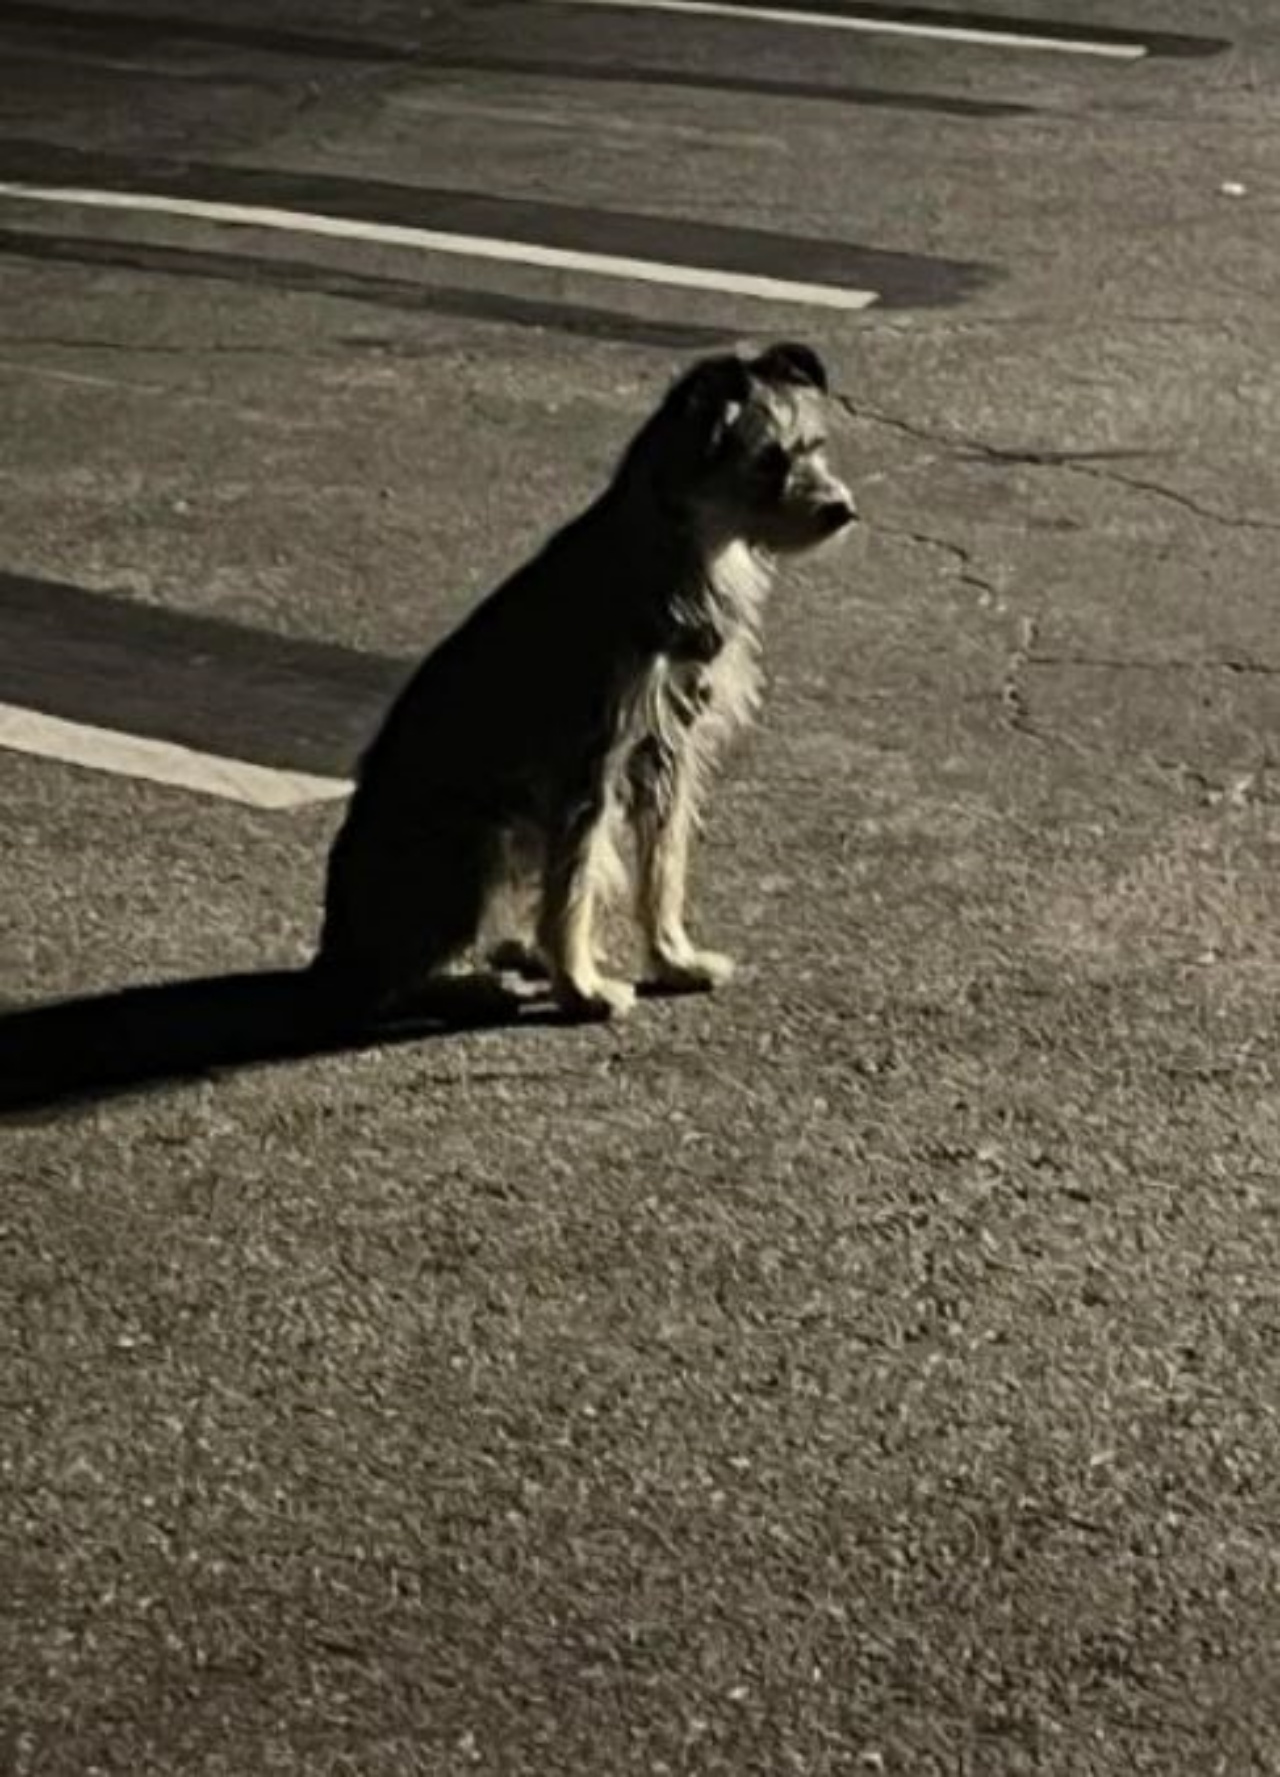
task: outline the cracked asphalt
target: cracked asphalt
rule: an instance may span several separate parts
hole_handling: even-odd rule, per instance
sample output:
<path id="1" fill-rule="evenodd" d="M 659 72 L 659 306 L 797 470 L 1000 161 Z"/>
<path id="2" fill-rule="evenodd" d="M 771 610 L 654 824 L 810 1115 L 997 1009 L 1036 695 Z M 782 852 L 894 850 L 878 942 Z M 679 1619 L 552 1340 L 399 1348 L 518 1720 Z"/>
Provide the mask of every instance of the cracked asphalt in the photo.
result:
<path id="1" fill-rule="evenodd" d="M 768 713 L 726 772 L 696 869 L 701 930 L 742 962 L 723 997 L 645 1004 L 620 1028 L 484 1028 L 24 1103 L 0 1119 L 0 1770 L 15 1777 L 462 1777 L 1210 1777 L 1280 1773 L 1280 1118 L 1275 1007 L 1280 981 L 1280 645 L 1275 618 L 1280 32 L 1264 0 L 1004 0 L 1009 13 L 1226 38 L 1222 53 L 1132 64 L 869 38 L 837 53 L 820 32 L 540 5 L 131 0 L 127 25 L 86 0 L 72 21 L 28 4 L 0 16 L 0 157 L 83 154 L 490 194 L 836 240 L 991 272 L 943 301 L 836 316 L 554 274 L 177 220 L 0 207 L 0 581 L 47 582 L 284 638 L 407 660 L 589 495 L 673 369 L 713 340 L 799 334 L 822 348 L 840 397 L 835 448 L 866 519 L 848 545 L 786 579 L 770 615 Z M 312 944 L 333 805 L 272 813 L 0 750 L 0 998 L 8 1008 L 295 965 Z M 209 1000 L 179 986 L 156 1014 L 175 1055 L 201 1043 Z M 106 1068 L 124 1014 L 110 998 L 80 1039 Z M 19 1069 L 32 1025 L 0 1018 L 0 1063 Z"/>

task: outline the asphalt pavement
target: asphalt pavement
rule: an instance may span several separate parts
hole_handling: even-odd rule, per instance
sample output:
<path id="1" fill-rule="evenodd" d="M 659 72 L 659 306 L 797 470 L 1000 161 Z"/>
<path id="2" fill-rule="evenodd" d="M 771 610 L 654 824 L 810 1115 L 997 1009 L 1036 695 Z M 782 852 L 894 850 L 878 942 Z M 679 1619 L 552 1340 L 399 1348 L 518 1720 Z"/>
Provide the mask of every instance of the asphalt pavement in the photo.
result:
<path id="1" fill-rule="evenodd" d="M 2 1777 L 465 1777 L 1252 1777 L 1280 1772 L 1280 894 L 1280 645 L 1275 617 L 1280 443 L 1280 26 L 1266 0 L 991 0 L 991 6 L 724 5 L 268 0 L 27 0 L 0 8 L 0 1764 Z M 314 941 L 325 852 L 357 749 L 413 657 L 590 495 L 669 377 L 704 349 L 800 337 L 825 354 L 838 396 L 835 448 L 865 521 L 838 549 L 786 576 L 770 612 L 768 710 L 725 774 L 696 864 L 699 930 L 741 963 L 722 996 L 643 1002 L 623 1025 L 425 1029 L 322 1055 L 279 1038 L 272 1006 Z"/>

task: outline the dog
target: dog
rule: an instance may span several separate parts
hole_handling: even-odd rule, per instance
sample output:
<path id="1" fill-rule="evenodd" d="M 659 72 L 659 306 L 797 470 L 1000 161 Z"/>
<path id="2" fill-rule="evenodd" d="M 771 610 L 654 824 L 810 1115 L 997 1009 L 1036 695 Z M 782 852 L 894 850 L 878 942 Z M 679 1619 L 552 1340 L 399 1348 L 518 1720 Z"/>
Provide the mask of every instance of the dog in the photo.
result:
<path id="1" fill-rule="evenodd" d="M 391 1017 L 474 953 L 496 967 L 544 977 L 565 1014 L 610 1019 L 633 1006 L 635 987 L 601 971 L 596 934 L 601 901 L 618 883 L 621 840 L 632 839 L 635 906 L 654 984 L 671 991 L 712 990 L 730 977 L 731 960 L 694 944 L 684 921 L 689 850 L 709 772 L 728 737 L 756 711 L 761 691 L 761 615 L 778 560 L 824 544 L 856 521 L 852 495 L 827 462 L 827 373 L 817 353 L 804 344 L 778 343 L 751 359 L 730 353 L 701 360 L 678 379 L 628 446 L 603 494 L 472 612 L 418 667 L 360 762 L 353 796 L 329 856 L 322 935 L 311 970 L 333 1005 L 363 1022 Z"/>

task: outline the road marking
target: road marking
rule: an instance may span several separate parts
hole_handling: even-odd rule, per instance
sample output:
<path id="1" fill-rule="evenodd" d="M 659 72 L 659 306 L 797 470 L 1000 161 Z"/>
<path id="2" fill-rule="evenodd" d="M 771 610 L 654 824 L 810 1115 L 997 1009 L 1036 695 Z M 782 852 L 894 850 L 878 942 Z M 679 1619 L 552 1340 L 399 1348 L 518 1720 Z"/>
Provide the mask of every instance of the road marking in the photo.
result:
<path id="1" fill-rule="evenodd" d="M 435 68 L 449 61 L 419 39 L 343 39 L 249 25 L 132 13 L 78 11 L 42 0 L 5 0 L 0 12 L 0 32 L 16 25 L 20 31 L 41 30 L 87 35 L 93 43 L 109 36 L 151 52 L 157 43 L 203 42 L 304 59 L 322 57 L 347 62 L 395 62 Z M 1196 58 L 1221 54 L 1231 46 L 1228 39 L 1146 29 L 1127 31 L 1114 28 L 1036 19 L 1032 30 L 1039 36 L 1140 43 L 1151 56 Z M 866 0 L 852 9 L 866 17 L 899 15 L 906 22 L 932 22 L 933 12 L 917 4 L 893 5 Z M 956 23 L 976 31 L 1009 30 L 1016 22 L 1001 15 L 964 10 L 956 12 Z M 825 0 L 808 0 L 809 10 L 818 10 Z"/>
<path id="2" fill-rule="evenodd" d="M 1078 54 L 1134 62 L 1150 53 L 1143 42 L 1037 35 L 1034 26 L 1025 31 L 1003 30 L 993 26 L 948 24 L 941 13 L 936 23 L 877 14 L 864 15 L 736 3 L 732 0 L 561 0 L 565 4 L 727 18 L 878 35 L 892 35 L 992 47 Z"/>
<path id="3" fill-rule="evenodd" d="M 280 208 L 173 196 L 153 192 L 106 190 L 89 187 L 0 182 L 0 196 L 23 202 L 178 216 L 202 221 L 406 247 L 452 255 L 528 265 L 672 287 L 698 289 L 780 303 L 859 312 L 877 301 L 877 291 L 630 257 L 471 234 Z"/>
<path id="4" fill-rule="evenodd" d="M 58 762 L 176 787 L 267 810 L 289 809 L 340 798 L 350 793 L 349 781 L 277 769 L 197 751 L 172 743 L 90 726 L 28 709 L 0 704 L 0 747 Z"/>
<path id="5" fill-rule="evenodd" d="M 855 308 L 870 304 L 920 307 L 955 303 L 1000 275 L 994 266 L 881 249 L 825 234 L 807 237 L 716 221 L 559 203 L 453 187 L 429 187 L 347 177 L 315 170 L 147 161 L 0 138 L 0 216 L 6 189 L 41 217 L 49 200 L 73 210 L 78 200 L 109 207 L 132 222 L 147 207 L 204 219 L 228 216 L 251 227 L 276 214 L 291 229 L 440 247 L 465 256 L 476 242 L 495 243 L 491 252 L 516 263 L 599 269 L 603 263 L 617 268 L 620 281 L 635 269 L 664 283 L 696 283 L 720 295 L 762 292 L 780 300 Z M 273 263 L 264 242 L 253 242 L 258 258 Z M 434 270 L 423 289 L 435 289 Z"/>
<path id="6" fill-rule="evenodd" d="M 284 810 L 337 799 L 346 792 L 359 756 L 413 663 L 313 639 L 288 637 L 231 622 L 54 581 L 0 572 L 0 748 L 219 797 L 261 809 Z"/>

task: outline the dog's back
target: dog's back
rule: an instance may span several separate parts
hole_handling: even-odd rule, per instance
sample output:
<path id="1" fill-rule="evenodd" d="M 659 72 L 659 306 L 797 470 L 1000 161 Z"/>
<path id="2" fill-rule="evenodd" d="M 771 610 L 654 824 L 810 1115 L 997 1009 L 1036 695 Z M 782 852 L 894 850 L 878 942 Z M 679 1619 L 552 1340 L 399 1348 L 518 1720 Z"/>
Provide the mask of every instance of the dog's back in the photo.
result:
<path id="1" fill-rule="evenodd" d="M 668 537 L 643 523 L 615 487 L 552 538 L 542 551 L 486 599 L 422 661 L 360 764 L 358 797 L 416 797 L 423 782 L 479 791 L 482 785 L 491 796 L 515 795 L 531 769 L 541 775 L 561 756 L 576 758 L 587 728 L 608 720 L 609 705 L 624 694 L 625 681 L 664 643 L 663 605 L 673 580 L 681 573 Z"/>

